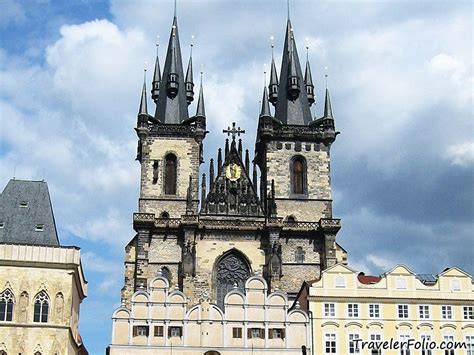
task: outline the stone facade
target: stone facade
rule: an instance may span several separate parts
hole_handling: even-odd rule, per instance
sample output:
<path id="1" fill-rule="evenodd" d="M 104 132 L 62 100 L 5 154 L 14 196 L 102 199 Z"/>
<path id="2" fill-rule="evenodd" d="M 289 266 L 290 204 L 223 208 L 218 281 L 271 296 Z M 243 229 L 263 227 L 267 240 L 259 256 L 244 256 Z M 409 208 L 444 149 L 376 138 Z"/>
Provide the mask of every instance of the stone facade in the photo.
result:
<path id="1" fill-rule="evenodd" d="M 43 246 L 4 244 L 0 244 L 0 297 L 7 290 L 11 291 L 13 302 L 12 320 L 0 320 L 0 349 L 9 354 L 32 354 L 38 351 L 42 354 L 87 354 L 78 330 L 80 304 L 87 294 L 87 284 L 84 277 L 80 260 L 80 250 L 75 247 Z M 47 318 L 40 322 L 34 316 L 35 300 L 43 291 L 48 302 Z"/>
<path id="2" fill-rule="evenodd" d="M 189 303 L 184 293 L 171 287 L 166 278 L 159 276 L 150 281 L 148 287 L 139 290 L 133 295 L 131 309 L 122 306 L 113 313 L 112 344 L 109 349 L 109 354 L 178 354 L 201 355 L 207 350 L 217 351 L 221 354 L 235 355 L 242 354 L 301 354 L 301 348 L 305 346 L 309 354 L 311 349 L 309 317 L 305 312 L 297 308 L 290 310 L 286 295 L 278 291 L 268 294 L 266 281 L 260 276 L 253 276 L 248 279 L 245 286 L 245 292 L 234 290 L 227 294 L 223 311 L 205 298 L 191 308 L 187 307 Z"/>

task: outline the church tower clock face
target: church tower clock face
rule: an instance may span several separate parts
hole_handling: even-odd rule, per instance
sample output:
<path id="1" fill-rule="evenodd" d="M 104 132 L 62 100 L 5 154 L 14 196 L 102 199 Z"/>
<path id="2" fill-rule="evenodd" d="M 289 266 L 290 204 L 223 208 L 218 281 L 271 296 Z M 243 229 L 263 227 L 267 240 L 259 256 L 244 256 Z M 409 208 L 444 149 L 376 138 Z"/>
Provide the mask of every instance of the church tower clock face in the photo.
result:
<path id="1" fill-rule="evenodd" d="M 225 169 L 226 173 L 226 178 L 230 180 L 231 181 L 236 181 L 240 179 L 241 175 L 241 168 L 238 164 L 232 163 L 228 165 L 227 165 Z"/>

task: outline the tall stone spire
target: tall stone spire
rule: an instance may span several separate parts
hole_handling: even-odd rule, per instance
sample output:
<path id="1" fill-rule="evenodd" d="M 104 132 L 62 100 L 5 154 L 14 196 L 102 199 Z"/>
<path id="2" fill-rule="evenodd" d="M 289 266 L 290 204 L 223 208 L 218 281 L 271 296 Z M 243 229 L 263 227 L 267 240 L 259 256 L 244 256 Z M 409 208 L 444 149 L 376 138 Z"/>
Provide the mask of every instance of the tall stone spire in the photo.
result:
<path id="1" fill-rule="evenodd" d="M 306 65 L 304 81 L 306 90 L 307 98 L 310 106 L 315 102 L 314 87 L 309 60 L 307 57 Z"/>
<path id="2" fill-rule="evenodd" d="M 190 55 L 187 70 L 185 81 L 186 89 L 186 95 L 188 106 L 194 99 L 194 88 L 193 75 L 192 56 L 192 52 L 193 44 L 191 44 L 190 48 Z"/>
<path id="3" fill-rule="evenodd" d="M 199 95 L 196 112 L 196 116 L 203 117 L 205 118 L 205 108 L 204 101 L 202 80 L 202 76 L 201 74 L 200 88 Z"/>
<path id="4" fill-rule="evenodd" d="M 267 89 L 268 88 L 264 87 L 264 91 L 263 93 L 261 110 L 260 117 L 271 117 L 271 114 L 269 102 Z"/>
<path id="5" fill-rule="evenodd" d="M 178 124 L 189 118 L 185 82 L 179 38 L 177 20 L 175 15 L 173 22 L 169 40 L 166 58 L 156 106 L 155 118 L 166 124 Z"/>
<path id="6" fill-rule="evenodd" d="M 160 86 L 161 84 L 161 72 L 160 68 L 158 50 L 159 46 L 157 43 L 157 51 L 154 70 L 154 74 L 152 84 L 151 95 L 152 93 L 152 98 L 156 104 L 158 100 Z"/>
<path id="7" fill-rule="evenodd" d="M 279 86 L 277 72 L 273 54 L 273 44 L 272 46 L 272 58 L 270 76 L 270 80 L 268 88 L 269 90 L 269 101 L 275 106 L 277 101 L 278 95 L 278 84 Z"/>
<path id="8" fill-rule="evenodd" d="M 326 88 L 325 99 L 324 114 L 323 118 L 328 119 L 334 119 L 332 112 L 331 102 L 330 99 L 329 92 L 328 88 Z"/>
<path id="9" fill-rule="evenodd" d="M 148 116 L 147 103 L 146 83 L 146 79 L 144 74 L 144 80 L 142 90 L 140 103 L 138 115 L 139 117 L 142 116 Z M 145 73 L 146 75 L 146 71 L 145 69 Z"/>
<path id="10" fill-rule="evenodd" d="M 283 52 L 282 61 L 278 91 L 278 95 L 275 112 L 275 118 L 285 124 L 294 125 L 307 125 L 312 121 L 309 102 L 308 101 L 306 90 L 302 90 L 303 81 L 303 77 L 298 55 L 292 27 L 290 20 L 288 20 L 287 25 L 285 41 Z"/>

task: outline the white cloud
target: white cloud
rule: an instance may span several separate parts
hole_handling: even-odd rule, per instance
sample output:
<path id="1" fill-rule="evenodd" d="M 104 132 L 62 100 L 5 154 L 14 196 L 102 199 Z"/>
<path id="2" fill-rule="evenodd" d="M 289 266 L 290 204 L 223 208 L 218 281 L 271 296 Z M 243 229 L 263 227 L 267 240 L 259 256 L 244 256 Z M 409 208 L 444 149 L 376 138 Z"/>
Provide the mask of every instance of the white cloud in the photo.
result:
<path id="1" fill-rule="evenodd" d="M 465 166 L 463 167 L 474 165 L 474 142 L 466 142 L 459 144 L 453 145 L 448 147 L 445 155 L 450 161 L 452 165 Z"/>

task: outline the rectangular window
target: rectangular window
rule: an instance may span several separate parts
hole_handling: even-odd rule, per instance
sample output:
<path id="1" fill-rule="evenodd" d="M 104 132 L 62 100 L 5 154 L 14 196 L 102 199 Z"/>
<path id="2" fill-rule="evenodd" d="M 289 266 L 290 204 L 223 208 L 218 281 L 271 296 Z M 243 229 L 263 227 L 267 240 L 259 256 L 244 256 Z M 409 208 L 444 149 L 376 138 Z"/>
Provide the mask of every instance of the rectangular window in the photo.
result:
<path id="1" fill-rule="evenodd" d="M 40 232 L 44 231 L 44 224 L 37 224 L 35 228 L 35 231 Z"/>
<path id="2" fill-rule="evenodd" d="M 469 335 L 465 336 L 466 351 L 466 355 L 474 355 L 474 335 Z"/>
<path id="3" fill-rule="evenodd" d="M 358 354 L 360 353 L 359 346 L 358 342 L 355 342 L 356 339 L 360 339 L 360 338 L 359 334 L 351 333 L 348 336 L 348 344 L 349 354 Z"/>
<path id="4" fill-rule="evenodd" d="M 154 329 L 154 336 L 157 337 L 163 337 L 164 335 L 164 327 L 162 326 L 155 326 Z"/>
<path id="5" fill-rule="evenodd" d="M 359 315 L 358 308 L 358 304 L 348 304 L 347 307 L 347 313 L 348 317 L 353 318 L 358 317 Z"/>
<path id="6" fill-rule="evenodd" d="M 138 326 L 133 326 L 133 336 L 148 336 L 149 327 L 148 326 L 140 325 Z"/>
<path id="7" fill-rule="evenodd" d="M 380 305 L 378 304 L 369 304 L 369 318 L 380 318 Z"/>
<path id="8" fill-rule="evenodd" d="M 443 306 L 441 307 L 442 319 L 452 320 L 452 307 L 450 306 Z"/>
<path id="9" fill-rule="evenodd" d="M 379 343 L 382 341 L 381 336 L 380 334 L 371 334 L 370 337 L 370 341 L 373 342 Z M 371 349 L 370 355 L 382 355 L 382 351 L 379 349 Z"/>
<path id="10" fill-rule="evenodd" d="M 421 355 L 432 355 L 432 351 L 429 348 L 429 344 L 431 341 L 431 336 L 429 335 L 421 335 L 421 338 L 422 346 L 424 345 L 425 347 L 421 349 Z"/>
<path id="11" fill-rule="evenodd" d="M 429 306 L 427 305 L 419 305 L 419 318 L 422 319 L 429 319 L 430 317 Z"/>
<path id="12" fill-rule="evenodd" d="M 443 338 L 444 343 L 445 341 L 445 347 L 451 347 L 455 344 L 453 344 L 454 340 L 454 336 L 452 335 L 445 335 Z M 444 355 L 455 355 L 455 353 L 454 349 L 447 349 L 444 351 Z"/>
<path id="13" fill-rule="evenodd" d="M 474 320 L 474 307 L 472 306 L 463 306 L 463 319 L 466 320 Z"/>
<path id="14" fill-rule="evenodd" d="M 231 328 L 233 329 L 233 338 L 242 338 L 242 328 L 238 327 Z"/>
<path id="15" fill-rule="evenodd" d="M 182 327 L 172 326 L 173 327 L 169 327 L 168 334 L 169 337 L 181 337 L 182 335 Z"/>
<path id="16" fill-rule="evenodd" d="M 269 339 L 284 339 L 285 335 L 284 329 L 279 328 L 275 328 L 273 329 L 269 329 Z"/>
<path id="17" fill-rule="evenodd" d="M 335 317 L 335 304 L 333 303 L 325 303 L 324 306 L 324 316 L 327 317 Z"/>
<path id="18" fill-rule="evenodd" d="M 258 328 L 250 328 L 248 329 L 248 333 L 247 335 L 249 339 L 254 338 L 259 338 L 263 339 L 264 337 L 264 329 Z"/>
<path id="19" fill-rule="evenodd" d="M 4 228 L 5 224 L 4 222 L 0 222 L 0 228 Z"/>
<path id="20" fill-rule="evenodd" d="M 332 333 L 329 333 L 325 334 L 325 354 L 336 354 L 336 334 Z"/>
<path id="21" fill-rule="evenodd" d="M 400 339 L 401 345 L 400 343 L 401 348 L 400 351 L 400 355 L 410 355 L 410 351 L 408 348 L 408 342 L 410 338 L 410 336 L 408 335 L 400 335 Z"/>
<path id="22" fill-rule="evenodd" d="M 409 317 L 408 306 L 409 305 L 398 305 L 398 318 L 400 318 L 407 319 Z"/>

